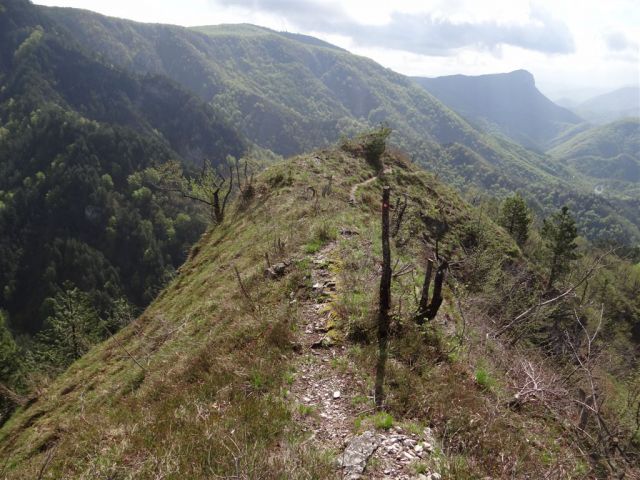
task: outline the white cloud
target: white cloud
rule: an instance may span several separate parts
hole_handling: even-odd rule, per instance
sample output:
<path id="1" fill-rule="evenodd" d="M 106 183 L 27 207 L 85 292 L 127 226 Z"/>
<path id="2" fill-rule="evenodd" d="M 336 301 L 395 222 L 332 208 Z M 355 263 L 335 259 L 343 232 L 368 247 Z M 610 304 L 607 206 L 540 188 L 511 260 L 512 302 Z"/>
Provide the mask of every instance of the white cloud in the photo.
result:
<path id="1" fill-rule="evenodd" d="M 142 21 L 179 24 L 186 26 L 225 23 L 253 23 L 280 30 L 286 30 L 315 35 L 358 54 L 369 56 L 388 67 L 405 74 L 433 76 L 457 73 L 478 74 L 527 69 L 534 74 L 543 91 L 576 89 L 586 87 L 603 90 L 640 82 L 640 12 L 634 0 L 582 0 L 578 3 L 574 0 L 496 0 L 479 2 L 475 0 L 396 0 L 392 2 L 374 2 L 362 0 L 184 0 L 177 2 L 167 0 L 34 0 L 40 4 L 81 7 L 110 15 Z"/>

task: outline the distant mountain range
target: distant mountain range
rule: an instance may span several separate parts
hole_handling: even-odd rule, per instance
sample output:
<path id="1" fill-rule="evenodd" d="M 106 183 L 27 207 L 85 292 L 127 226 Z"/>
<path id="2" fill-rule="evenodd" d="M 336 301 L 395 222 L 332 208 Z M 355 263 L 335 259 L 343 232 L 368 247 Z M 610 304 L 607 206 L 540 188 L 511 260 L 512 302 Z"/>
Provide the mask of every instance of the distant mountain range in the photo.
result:
<path id="1" fill-rule="evenodd" d="M 629 117 L 640 117 L 640 87 L 624 87 L 608 93 L 597 96 L 575 106 L 572 110 L 587 121 L 594 123 L 601 124 Z"/>
<path id="2" fill-rule="evenodd" d="M 533 75 L 525 70 L 518 70 L 510 73 L 475 76 L 456 75 L 432 78 L 414 77 L 415 81 L 440 100 L 479 127 L 494 133 L 500 133 L 525 146 L 543 151 L 549 142 L 566 130 L 582 122 L 581 118 L 567 109 L 558 106 L 543 95 L 536 87 Z"/>

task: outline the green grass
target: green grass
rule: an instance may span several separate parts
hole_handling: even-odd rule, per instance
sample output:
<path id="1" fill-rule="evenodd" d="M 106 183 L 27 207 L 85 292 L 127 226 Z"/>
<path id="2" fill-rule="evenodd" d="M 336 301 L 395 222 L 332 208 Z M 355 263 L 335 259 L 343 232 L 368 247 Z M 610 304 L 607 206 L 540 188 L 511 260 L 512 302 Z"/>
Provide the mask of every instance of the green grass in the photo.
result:
<path id="1" fill-rule="evenodd" d="M 314 406 L 302 404 L 298 404 L 297 409 L 298 413 L 302 416 L 305 417 L 310 416 L 314 414 L 316 410 Z"/>
<path id="2" fill-rule="evenodd" d="M 385 411 L 371 415 L 372 367 L 377 357 L 375 338 L 376 298 L 379 281 L 379 225 L 377 203 L 348 205 L 348 175 L 371 176 L 364 161 L 334 150 L 327 153 L 296 157 L 256 178 L 256 200 L 247 208 L 232 212 L 224 223 L 205 234 L 178 276 L 138 320 L 71 366 L 34 404 L 20 410 L 0 431 L 0 455 L 7 460 L 6 480 L 36 478 L 48 455 L 49 442 L 57 445 L 46 474 L 51 478 L 232 478 L 334 478 L 333 452 L 313 447 L 294 418 L 314 414 L 313 406 L 292 404 L 286 393 L 295 379 L 295 364 L 304 360 L 294 350 L 295 333 L 304 320 L 299 304 L 309 297 L 310 255 L 332 240 L 337 242 L 330 264 L 339 288 L 330 307 L 349 359 L 332 362 L 333 367 L 359 380 L 352 403 L 362 414 L 354 420 L 355 427 L 388 430 L 397 424 L 419 437 L 427 424 L 441 440 L 441 451 L 424 462 L 447 478 L 500 478 L 519 459 L 514 478 L 535 477 L 554 470 L 561 460 L 571 466 L 577 454 L 565 443 L 557 442 L 564 432 L 550 418 L 512 411 L 496 400 L 497 381 L 506 371 L 492 360 L 503 352 L 489 349 L 479 323 L 483 310 L 469 312 L 464 348 L 451 359 L 455 339 L 448 335 L 445 322 L 459 322 L 452 292 L 447 289 L 441 317 L 420 329 L 413 321 L 415 281 L 408 276 L 394 279 L 393 332 L 387 369 Z M 425 250 L 417 232 L 424 228 L 418 212 L 447 211 L 450 231 L 440 244 L 441 254 L 456 255 L 467 224 L 478 218 L 466 204 L 426 173 L 398 169 L 389 180 L 395 193 L 406 191 L 416 201 L 398 235 L 407 240 L 401 247 L 392 241 L 392 257 L 422 270 Z M 275 237 L 287 238 L 282 257 L 292 262 L 284 278 L 275 280 L 263 277 L 264 253 L 272 250 Z M 502 271 L 502 253 L 514 243 L 487 219 L 480 218 L 489 239 L 487 247 L 497 259 L 488 272 Z M 321 185 L 329 172 L 335 173 L 334 194 L 316 202 L 298 196 L 310 184 Z M 357 227 L 359 234 L 344 238 L 337 233 L 342 226 Z M 121 346 L 145 365 L 145 375 L 140 374 Z M 242 292 L 232 268 L 237 267 L 250 299 Z M 539 452 L 554 451 L 550 466 L 545 464 Z M 380 187 L 377 183 L 367 190 L 377 202 Z M 528 433 L 535 434 L 536 446 L 526 440 Z"/>
<path id="3" fill-rule="evenodd" d="M 475 380 L 478 385 L 482 388 L 486 390 L 490 390 L 495 384 L 495 380 L 491 376 L 487 369 L 483 367 L 478 367 L 475 372 Z"/>
<path id="4" fill-rule="evenodd" d="M 323 247 L 324 243 L 319 239 L 315 239 L 310 242 L 306 244 L 305 244 L 303 249 L 305 254 L 314 254 L 316 253 Z"/>
<path id="5" fill-rule="evenodd" d="M 388 430 L 394 426 L 395 421 L 392 415 L 386 412 L 380 412 L 375 414 L 371 419 L 376 429 L 383 430 Z"/>

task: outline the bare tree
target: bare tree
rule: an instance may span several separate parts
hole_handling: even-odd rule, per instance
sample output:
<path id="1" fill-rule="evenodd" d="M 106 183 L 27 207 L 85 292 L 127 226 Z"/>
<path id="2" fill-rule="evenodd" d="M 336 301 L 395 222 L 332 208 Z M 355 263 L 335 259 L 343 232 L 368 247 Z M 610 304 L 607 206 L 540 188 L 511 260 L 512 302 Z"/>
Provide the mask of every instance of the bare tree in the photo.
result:
<path id="1" fill-rule="evenodd" d="M 402 203 L 398 202 L 395 213 L 394 218 L 394 224 L 391 236 L 395 238 L 398 235 L 403 219 L 405 213 L 408 205 L 408 195 L 404 192 L 403 197 L 404 201 Z"/>
<path id="2" fill-rule="evenodd" d="M 210 218 L 217 225 L 224 221 L 227 206 L 234 187 L 234 172 L 238 190 L 245 201 L 253 195 L 253 174 L 249 172 L 248 161 L 244 160 L 244 181 L 241 177 L 240 172 L 241 160 L 236 160 L 232 158 L 227 158 L 227 175 L 222 174 L 219 170 L 213 167 L 210 162 L 204 162 L 199 174 L 194 177 L 188 177 L 184 174 L 181 164 L 176 161 L 170 161 L 157 168 L 147 169 L 145 178 L 152 188 L 167 192 L 175 193 L 208 207 Z"/>
<path id="3" fill-rule="evenodd" d="M 431 320 L 435 318 L 443 301 L 442 290 L 446 277 L 449 266 L 448 260 L 441 258 L 438 252 L 438 242 L 436 239 L 435 263 L 437 264 L 434 282 L 433 293 L 431 297 L 431 301 L 429 301 L 429 293 L 434 263 L 434 259 L 428 258 L 418 309 L 413 319 L 421 326 L 427 319 Z M 427 242 L 427 237 L 424 233 L 424 241 Z"/>

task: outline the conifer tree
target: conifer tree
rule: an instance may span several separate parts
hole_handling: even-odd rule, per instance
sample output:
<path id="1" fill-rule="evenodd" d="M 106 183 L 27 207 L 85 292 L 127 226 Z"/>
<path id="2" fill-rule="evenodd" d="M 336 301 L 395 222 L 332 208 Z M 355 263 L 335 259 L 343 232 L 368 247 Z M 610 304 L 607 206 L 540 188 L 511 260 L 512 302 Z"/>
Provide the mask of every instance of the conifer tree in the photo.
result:
<path id="1" fill-rule="evenodd" d="M 38 336 L 38 344 L 36 351 L 39 363 L 51 366 L 54 370 L 63 369 L 88 351 L 91 346 L 101 340 L 102 323 L 97 313 L 92 306 L 88 295 L 75 288 L 71 288 L 67 285 L 67 289 L 57 295 L 53 300 L 53 314 L 47 320 L 45 329 Z"/>
<path id="2" fill-rule="evenodd" d="M 569 208 L 564 206 L 560 211 L 556 213 L 549 219 L 545 219 L 542 231 L 542 235 L 549 253 L 549 265 L 550 271 L 547 285 L 547 289 L 551 289 L 555 281 L 568 272 L 571 261 L 575 260 L 578 256 L 576 251 L 577 247 L 575 240 L 577 236 L 577 227 L 574 219 L 569 212 Z"/>
<path id="3" fill-rule="evenodd" d="M 529 226 L 532 220 L 531 213 L 522 196 L 518 193 L 505 199 L 501 206 L 499 222 L 509 233 L 514 239 L 519 246 L 524 245 L 529 235 Z"/>

